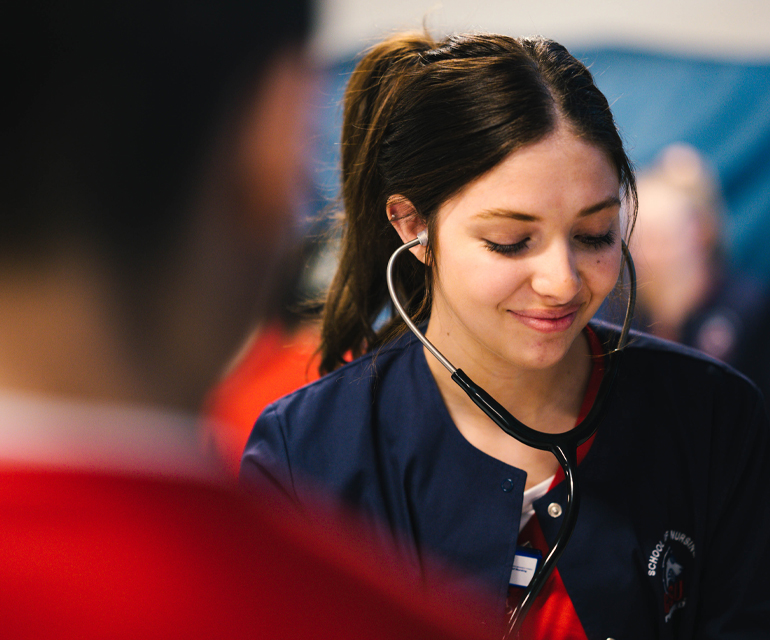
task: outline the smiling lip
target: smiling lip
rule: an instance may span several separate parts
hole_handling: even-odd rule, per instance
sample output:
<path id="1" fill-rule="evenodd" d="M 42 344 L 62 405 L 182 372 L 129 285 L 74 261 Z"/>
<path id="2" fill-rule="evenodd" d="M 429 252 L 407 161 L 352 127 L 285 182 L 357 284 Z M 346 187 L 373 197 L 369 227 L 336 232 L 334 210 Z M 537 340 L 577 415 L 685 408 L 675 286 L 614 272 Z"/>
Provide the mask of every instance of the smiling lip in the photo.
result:
<path id="1" fill-rule="evenodd" d="M 577 305 L 573 307 L 550 310 L 514 311 L 508 311 L 518 320 L 526 326 L 542 333 L 548 333 L 564 331 L 570 328 L 577 316 L 579 308 Z"/>

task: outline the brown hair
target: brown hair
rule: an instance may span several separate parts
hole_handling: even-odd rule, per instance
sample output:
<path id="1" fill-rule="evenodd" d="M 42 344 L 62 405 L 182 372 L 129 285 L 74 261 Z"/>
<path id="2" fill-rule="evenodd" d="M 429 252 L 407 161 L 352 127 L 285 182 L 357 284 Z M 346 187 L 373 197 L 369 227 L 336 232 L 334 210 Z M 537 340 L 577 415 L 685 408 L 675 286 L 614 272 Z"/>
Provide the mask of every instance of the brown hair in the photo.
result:
<path id="1" fill-rule="evenodd" d="M 438 207 L 472 181 L 491 169 L 516 149 L 543 139 L 563 120 L 573 132 L 605 151 L 616 168 L 628 202 L 632 223 L 636 208 L 634 176 L 606 99 L 596 86 L 588 69 L 559 44 L 543 38 L 514 38 L 498 35 L 456 35 L 437 42 L 425 34 L 399 34 L 375 46 L 362 57 L 352 75 L 345 94 L 342 136 L 342 201 L 344 209 L 344 229 L 339 266 L 328 293 L 323 320 L 320 370 L 329 372 L 343 363 L 346 352 L 356 356 L 374 349 L 404 328 L 397 314 L 376 330 L 376 319 L 391 306 L 385 280 L 386 261 L 402 242 L 385 215 L 388 198 L 396 194 L 408 198 L 430 230 Z M 425 265 L 416 260 L 401 260 L 396 266 L 394 278 L 406 309 L 417 322 L 427 317 L 431 300 L 430 253 Z"/>

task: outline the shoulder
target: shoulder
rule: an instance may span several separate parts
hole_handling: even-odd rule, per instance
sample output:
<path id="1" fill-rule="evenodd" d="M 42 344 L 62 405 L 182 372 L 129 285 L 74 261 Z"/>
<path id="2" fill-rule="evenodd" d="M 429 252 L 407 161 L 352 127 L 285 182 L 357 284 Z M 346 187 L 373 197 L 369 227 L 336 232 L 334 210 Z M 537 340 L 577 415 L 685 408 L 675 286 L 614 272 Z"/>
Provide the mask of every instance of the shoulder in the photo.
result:
<path id="1" fill-rule="evenodd" d="M 306 422 L 328 421 L 331 415 L 337 420 L 342 420 L 370 409 L 376 398 L 395 385 L 406 384 L 412 375 L 411 361 L 417 352 L 419 343 L 410 335 L 404 335 L 376 350 L 364 355 L 285 396 L 268 406 L 260 417 L 260 421 L 279 419 L 288 423 L 299 421 Z"/>
<path id="2" fill-rule="evenodd" d="M 313 499 L 315 492 L 312 488 L 320 486 L 331 495 L 360 503 L 362 488 L 377 486 L 377 474 L 383 439 L 391 444 L 410 414 L 408 394 L 401 393 L 416 379 L 412 364 L 418 351 L 412 341 L 405 336 L 376 351 L 361 357 L 269 405 L 256 422 L 245 448 L 241 468 L 241 477 L 248 485 L 254 475 L 267 476 L 300 504 Z"/>
<path id="3" fill-rule="evenodd" d="M 765 404 L 761 393 L 754 383 L 731 366 L 692 348 L 639 332 L 631 332 L 626 346 L 623 350 L 618 379 L 619 389 L 623 390 L 624 397 L 633 397 L 637 403 L 642 403 L 647 409 L 698 416 L 701 423 L 710 415 L 710 421 L 761 420 L 765 412 Z M 619 333 L 618 327 L 600 322 L 592 322 L 592 326 L 607 350 L 615 348 Z"/>
<path id="4" fill-rule="evenodd" d="M 738 481 L 738 469 L 757 471 L 770 454 L 770 423 L 763 397 L 754 383 L 730 366 L 693 349 L 641 333 L 633 333 L 622 353 L 615 383 L 608 401 L 608 418 L 613 428 L 604 430 L 597 440 L 594 463 L 617 469 L 621 475 L 633 470 L 624 486 L 628 492 L 643 474 L 654 471 L 644 485 L 670 481 L 671 474 L 678 474 L 676 483 L 684 479 L 693 489 L 693 495 L 715 499 L 716 494 L 702 492 L 702 487 L 719 487 L 719 504 L 724 504 Z M 594 328 L 611 349 L 617 342 L 617 328 L 600 326 Z M 657 490 L 662 496 L 667 489 L 661 485 Z"/>
<path id="5" fill-rule="evenodd" d="M 718 413 L 736 412 L 742 414 L 763 412 L 765 404 L 763 396 L 755 383 L 731 366 L 692 348 L 643 333 L 632 331 L 622 354 L 618 383 L 628 392 L 632 388 L 651 405 L 658 405 L 662 402 L 683 407 L 693 407 L 710 408 Z M 600 322 L 592 322 L 591 326 L 596 332 L 605 348 L 613 349 L 617 343 L 619 329 L 612 325 Z"/>
<path id="6" fill-rule="evenodd" d="M 729 365 L 694 348 L 653 336 L 643 332 L 631 330 L 626 346 L 623 350 L 623 358 L 635 366 L 643 369 L 654 368 L 659 375 L 669 371 L 680 373 L 684 370 L 695 372 L 700 372 L 741 379 L 751 385 L 747 378 Z M 619 327 L 600 321 L 592 321 L 591 326 L 606 349 L 615 349 L 620 333 Z"/>

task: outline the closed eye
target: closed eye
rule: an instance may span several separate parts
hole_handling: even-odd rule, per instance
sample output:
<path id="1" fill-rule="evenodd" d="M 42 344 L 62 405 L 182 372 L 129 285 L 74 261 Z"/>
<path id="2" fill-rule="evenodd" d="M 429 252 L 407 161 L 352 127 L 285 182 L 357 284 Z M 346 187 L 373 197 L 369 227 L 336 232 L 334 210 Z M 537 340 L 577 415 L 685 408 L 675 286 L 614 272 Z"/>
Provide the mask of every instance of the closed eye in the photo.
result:
<path id="1" fill-rule="evenodd" d="M 614 246 L 616 239 L 616 234 L 614 230 L 610 230 L 606 234 L 598 235 L 583 235 L 577 236 L 577 240 L 589 248 L 600 249 L 605 247 Z"/>
<path id="2" fill-rule="evenodd" d="M 505 255 L 513 255 L 519 253 L 527 248 L 530 238 L 528 237 L 516 243 L 512 244 L 500 244 L 485 240 L 484 241 L 487 249 L 493 252 Z"/>

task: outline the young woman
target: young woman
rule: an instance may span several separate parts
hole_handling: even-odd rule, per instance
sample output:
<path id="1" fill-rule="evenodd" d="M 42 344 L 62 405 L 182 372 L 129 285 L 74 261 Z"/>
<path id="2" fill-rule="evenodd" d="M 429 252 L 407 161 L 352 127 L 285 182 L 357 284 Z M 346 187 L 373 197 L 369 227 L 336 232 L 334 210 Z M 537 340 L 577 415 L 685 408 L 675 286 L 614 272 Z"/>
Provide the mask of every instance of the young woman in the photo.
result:
<path id="1" fill-rule="evenodd" d="M 247 483 L 268 477 L 300 505 L 312 500 L 318 485 L 383 525 L 424 580 L 438 579 L 428 558 L 439 558 L 489 591 L 500 618 L 521 599 L 522 558 L 553 545 L 565 513 L 566 490 L 559 464 L 549 452 L 527 447 L 498 428 L 451 379 L 449 373 L 393 315 L 385 278 L 387 260 L 399 246 L 426 232 L 428 238 L 395 264 L 394 285 L 407 311 L 446 358 L 486 390 L 513 416 L 542 433 L 570 431 L 590 410 L 605 370 L 605 356 L 617 343 L 617 331 L 590 319 L 620 280 L 623 238 L 634 227 L 635 181 L 607 102 L 585 67 L 554 41 L 486 35 L 457 36 L 436 43 L 425 35 L 398 35 L 376 46 L 358 64 L 346 92 L 342 147 L 345 234 L 339 269 L 328 296 L 323 327 L 322 366 L 327 376 L 270 406 L 258 420 L 244 454 L 241 474 Z M 596 435 L 580 447 L 581 508 L 574 535 L 523 624 L 524 637 L 573 638 L 757 638 L 770 631 L 770 594 L 767 583 L 770 519 L 759 489 L 767 485 L 768 425 L 760 396 L 751 383 L 723 365 L 671 344 L 636 335 L 628 346 Z"/>

